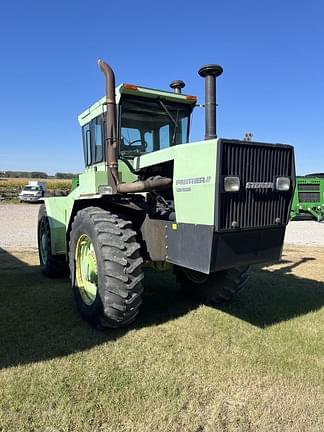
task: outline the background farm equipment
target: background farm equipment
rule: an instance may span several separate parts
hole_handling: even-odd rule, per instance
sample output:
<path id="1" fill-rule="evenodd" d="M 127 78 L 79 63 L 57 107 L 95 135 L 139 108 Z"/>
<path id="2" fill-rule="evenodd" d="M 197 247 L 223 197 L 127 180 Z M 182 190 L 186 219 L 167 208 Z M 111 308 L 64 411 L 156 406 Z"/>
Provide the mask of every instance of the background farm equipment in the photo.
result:
<path id="1" fill-rule="evenodd" d="M 324 174 L 312 174 L 305 176 L 298 176 L 296 179 L 296 185 L 291 210 L 291 220 L 300 219 L 312 219 L 320 222 L 324 220 Z"/>

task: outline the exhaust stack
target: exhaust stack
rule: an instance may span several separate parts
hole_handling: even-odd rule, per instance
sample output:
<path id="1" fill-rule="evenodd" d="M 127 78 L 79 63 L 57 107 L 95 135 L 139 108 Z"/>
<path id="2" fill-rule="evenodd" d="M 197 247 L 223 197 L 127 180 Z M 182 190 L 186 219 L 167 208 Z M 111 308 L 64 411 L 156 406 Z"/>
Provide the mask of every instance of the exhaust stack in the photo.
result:
<path id="1" fill-rule="evenodd" d="M 107 107 L 106 116 L 106 138 L 105 149 L 108 172 L 108 184 L 117 185 L 119 184 L 118 171 L 117 148 L 117 118 L 116 111 L 115 88 L 115 76 L 111 67 L 105 61 L 98 59 L 98 65 L 105 76 L 106 88 L 106 103 Z"/>
<path id="2" fill-rule="evenodd" d="M 105 149 L 108 178 L 108 184 L 112 189 L 112 193 L 130 193 L 154 191 L 171 187 L 172 183 L 172 178 L 157 176 L 148 178 L 144 180 L 131 183 L 121 183 L 118 176 L 118 156 L 117 151 L 118 147 L 116 102 L 115 93 L 115 78 L 113 70 L 107 63 L 102 60 L 98 60 L 98 64 L 105 77 L 106 89 L 106 100 L 105 104 L 107 105 L 106 116 L 106 136 Z M 180 87 L 185 85 L 182 83 Z"/>
<path id="3" fill-rule="evenodd" d="M 214 64 L 210 64 L 204 66 L 200 68 L 198 72 L 201 77 L 205 78 L 205 140 L 213 139 L 217 138 L 216 129 L 216 105 L 217 107 L 216 98 L 216 77 L 220 76 L 223 72 L 223 68 L 219 65 Z"/>
<path id="4" fill-rule="evenodd" d="M 170 86 L 173 90 L 174 88 L 174 93 L 181 94 L 181 89 L 185 87 L 185 83 L 181 80 L 175 80 L 170 83 Z"/>

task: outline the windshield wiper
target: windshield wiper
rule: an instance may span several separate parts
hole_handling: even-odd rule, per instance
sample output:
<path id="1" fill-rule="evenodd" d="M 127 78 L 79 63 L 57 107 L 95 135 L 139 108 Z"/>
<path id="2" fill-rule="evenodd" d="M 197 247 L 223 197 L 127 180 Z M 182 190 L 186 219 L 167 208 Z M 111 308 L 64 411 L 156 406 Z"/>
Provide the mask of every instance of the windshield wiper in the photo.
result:
<path id="1" fill-rule="evenodd" d="M 179 113 L 179 109 L 177 109 L 177 116 L 175 120 L 174 118 L 165 105 L 162 101 L 163 100 L 159 100 L 159 102 L 162 107 L 165 111 L 172 122 L 173 122 L 174 126 L 174 130 L 173 134 L 172 141 L 171 145 L 174 145 L 175 143 L 176 132 L 177 128 Z"/>
<path id="2" fill-rule="evenodd" d="M 176 122 L 172 115 L 162 101 L 163 100 L 159 100 L 160 105 L 161 105 L 169 117 L 172 122 L 174 123 L 175 127 L 177 126 Z"/>

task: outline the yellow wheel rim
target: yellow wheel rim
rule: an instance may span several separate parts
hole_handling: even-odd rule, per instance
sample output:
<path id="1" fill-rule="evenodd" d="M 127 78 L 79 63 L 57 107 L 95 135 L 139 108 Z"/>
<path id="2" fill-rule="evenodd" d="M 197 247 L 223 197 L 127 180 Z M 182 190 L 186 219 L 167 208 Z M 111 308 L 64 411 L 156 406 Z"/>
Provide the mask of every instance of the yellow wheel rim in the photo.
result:
<path id="1" fill-rule="evenodd" d="M 97 263 L 95 251 L 91 240 L 86 234 L 82 234 L 79 238 L 76 247 L 75 254 L 76 276 L 76 285 L 78 288 L 82 299 L 85 304 L 89 305 L 93 304 L 96 298 L 98 289 L 98 282 Z"/>

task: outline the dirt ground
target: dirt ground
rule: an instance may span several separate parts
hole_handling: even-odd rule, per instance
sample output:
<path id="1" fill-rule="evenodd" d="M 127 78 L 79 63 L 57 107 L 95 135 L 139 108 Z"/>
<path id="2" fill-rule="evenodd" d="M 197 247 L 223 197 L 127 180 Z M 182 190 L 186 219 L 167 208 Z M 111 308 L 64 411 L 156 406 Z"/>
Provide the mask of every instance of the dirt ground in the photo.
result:
<path id="1" fill-rule="evenodd" d="M 37 249 L 37 217 L 40 204 L 6 204 L 0 203 L 0 247 L 7 250 L 32 249 Z"/>
<path id="2" fill-rule="evenodd" d="M 0 204 L 0 247 L 8 250 L 33 249 L 37 249 L 37 217 L 39 208 L 39 204 Z M 288 223 L 285 240 L 286 245 L 304 245 L 318 247 L 324 246 L 324 223 L 320 223 L 312 221 L 296 221 Z"/>

